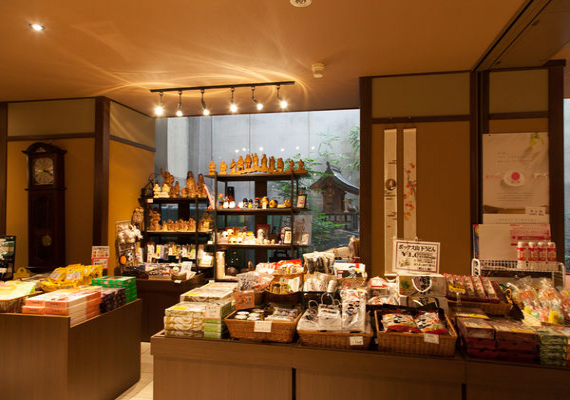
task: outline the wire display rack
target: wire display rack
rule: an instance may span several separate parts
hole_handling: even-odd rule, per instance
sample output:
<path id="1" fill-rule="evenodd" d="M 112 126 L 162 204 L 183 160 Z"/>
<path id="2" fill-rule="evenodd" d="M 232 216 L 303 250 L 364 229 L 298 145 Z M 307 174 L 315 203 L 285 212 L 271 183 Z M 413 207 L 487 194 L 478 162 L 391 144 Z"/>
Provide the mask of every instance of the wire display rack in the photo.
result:
<path id="1" fill-rule="evenodd" d="M 558 262 L 526 263 L 521 265 L 515 260 L 505 260 L 489 259 L 483 260 L 474 258 L 471 265 L 472 275 L 476 275 L 488 277 L 501 278 L 522 278 L 528 276 L 532 278 L 550 278 L 556 287 L 564 287 L 565 277 L 566 273 L 564 264 Z"/>

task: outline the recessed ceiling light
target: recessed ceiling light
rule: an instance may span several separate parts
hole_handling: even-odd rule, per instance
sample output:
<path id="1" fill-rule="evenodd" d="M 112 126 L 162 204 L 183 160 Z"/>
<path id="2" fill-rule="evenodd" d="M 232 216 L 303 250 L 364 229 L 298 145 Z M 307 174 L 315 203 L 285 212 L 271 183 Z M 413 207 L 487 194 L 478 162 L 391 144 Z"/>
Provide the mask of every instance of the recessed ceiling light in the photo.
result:
<path id="1" fill-rule="evenodd" d="M 35 31 L 39 32 L 45 30 L 45 26 L 44 26 L 40 24 L 35 23 L 31 23 L 30 25 L 29 23 L 30 28 L 34 30 Z"/>
<path id="2" fill-rule="evenodd" d="M 312 2 L 312 0 L 290 0 L 290 2 L 293 6 L 302 8 L 303 7 L 308 7 Z"/>

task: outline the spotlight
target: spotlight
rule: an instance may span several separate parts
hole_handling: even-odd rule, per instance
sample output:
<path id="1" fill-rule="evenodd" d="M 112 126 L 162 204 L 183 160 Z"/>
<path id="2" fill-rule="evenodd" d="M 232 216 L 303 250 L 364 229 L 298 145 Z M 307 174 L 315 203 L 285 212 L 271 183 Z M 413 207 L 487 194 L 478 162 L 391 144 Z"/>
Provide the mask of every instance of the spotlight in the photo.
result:
<path id="1" fill-rule="evenodd" d="M 255 90 L 255 86 L 252 86 L 252 100 L 256 105 L 257 110 L 260 111 L 263 109 L 263 104 L 257 101 L 254 94 Z"/>
<path id="2" fill-rule="evenodd" d="M 30 25 L 29 23 L 30 28 L 37 32 L 41 32 L 41 31 L 45 30 L 45 26 L 44 26 L 40 24 L 35 23 L 31 23 Z"/>
<path id="3" fill-rule="evenodd" d="M 182 91 L 179 91 L 178 93 L 179 95 L 178 108 L 176 112 L 176 116 L 181 117 L 183 116 L 182 105 Z"/>
<path id="4" fill-rule="evenodd" d="M 276 97 L 279 102 L 281 109 L 285 109 L 288 107 L 288 103 L 287 101 L 280 98 L 280 85 L 277 85 L 277 93 Z"/>
<path id="5" fill-rule="evenodd" d="M 238 108 L 236 104 L 235 105 L 234 96 L 235 89 L 233 86 L 231 89 L 231 95 L 230 110 L 232 113 L 236 113 L 238 110 Z"/>
<path id="6" fill-rule="evenodd" d="M 210 115 L 210 111 L 207 108 L 204 99 L 204 94 L 205 90 L 203 89 L 201 89 L 201 103 L 203 110 L 203 114 L 204 116 L 208 116 Z"/>
<path id="7" fill-rule="evenodd" d="M 162 100 L 163 96 L 163 92 L 159 92 L 159 104 L 156 108 L 155 106 L 155 115 L 158 116 L 162 116 L 164 113 L 163 101 Z"/>

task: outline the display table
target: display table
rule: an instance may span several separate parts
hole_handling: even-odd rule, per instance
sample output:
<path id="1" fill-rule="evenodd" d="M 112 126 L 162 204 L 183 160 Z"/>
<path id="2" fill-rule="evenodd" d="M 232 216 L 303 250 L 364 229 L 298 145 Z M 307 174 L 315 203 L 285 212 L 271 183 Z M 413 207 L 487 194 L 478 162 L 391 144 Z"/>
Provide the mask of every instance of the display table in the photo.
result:
<path id="1" fill-rule="evenodd" d="M 138 298 L 143 300 L 142 320 L 141 329 L 141 340 L 146 342 L 150 341 L 151 336 L 160 331 L 164 328 L 164 310 L 180 301 L 180 295 L 196 287 L 204 285 L 205 281 L 204 274 L 198 274 L 191 279 L 179 283 L 169 280 L 136 279 Z"/>
<path id="2" fill-rule="evenodd" d="M 112 311 L 93 318 L 73 327 L 69 326 L 69 317 L 16 314 L 0 314 L 0 370 L 0 397 L 4 400 L 38 399 L 47 400 L 91 400 L 114 399 L 140 379 L 140 325 L 142 302 L 137 300 Z"/>
<path id="3" fill-rule="evenodd" d="M 567 384 L 570 380 L 570 369 L 499 362 L 483 362 L 468 360 L 459 355 L 454 358 L 423 357 L 382 353 L 375 351 L 355 351 L 318 349 L 298 345 L 268 344 L 228 340 L 188 339 L 166 338 L 162 332 L 152 337 L 151 352 L 154 357 L 154 399 L 185 399 L 189 396 L 202 399 L 294 399 L 298 400 L 321 399 L 370 399 L 375 398 L 398 399 L 507 399 L 568 398 Z"/>

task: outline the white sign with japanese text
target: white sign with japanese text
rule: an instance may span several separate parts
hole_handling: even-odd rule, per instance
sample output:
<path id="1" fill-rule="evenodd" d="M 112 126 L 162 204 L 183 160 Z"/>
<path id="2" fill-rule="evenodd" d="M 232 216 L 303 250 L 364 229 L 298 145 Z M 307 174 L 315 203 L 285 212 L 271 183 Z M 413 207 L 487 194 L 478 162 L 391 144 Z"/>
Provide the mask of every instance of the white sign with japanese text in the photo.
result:
<path id="1" fill-rule="evenodd" d="M 396 271 L 418 272 L 427 273 L 439 273 L 440 243 L 436 242 L 410 241 L 402 240 L 394 240 L 394 267 Z"/>

